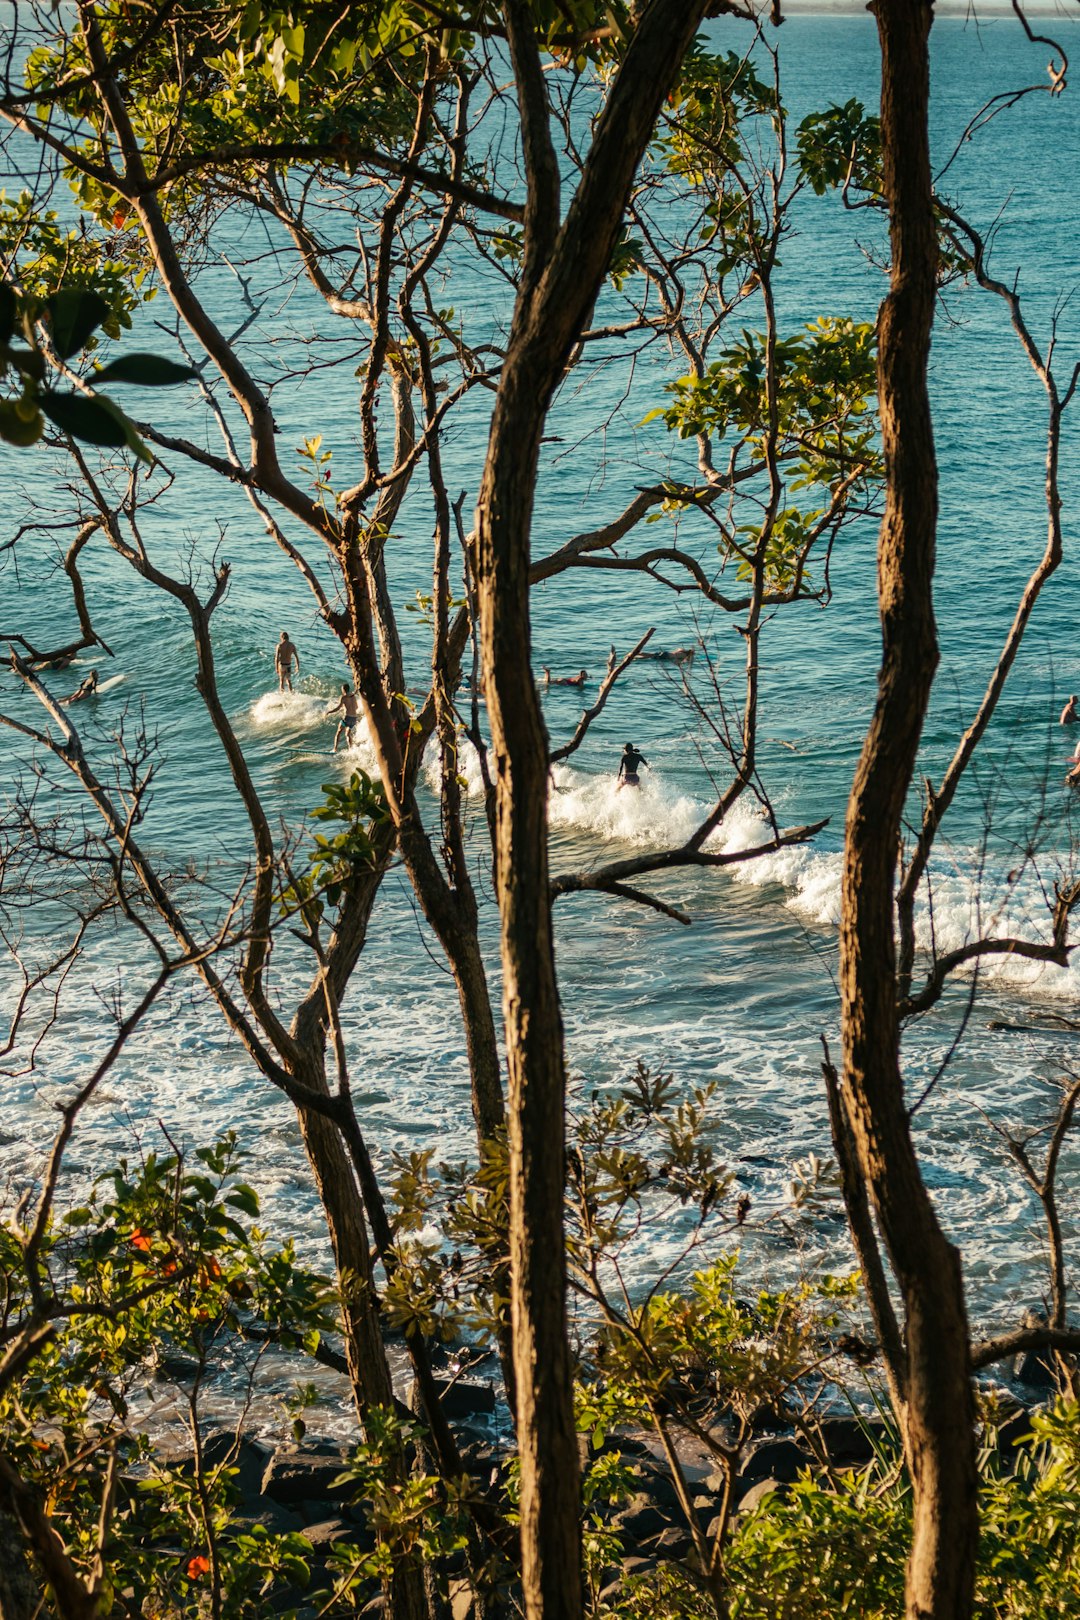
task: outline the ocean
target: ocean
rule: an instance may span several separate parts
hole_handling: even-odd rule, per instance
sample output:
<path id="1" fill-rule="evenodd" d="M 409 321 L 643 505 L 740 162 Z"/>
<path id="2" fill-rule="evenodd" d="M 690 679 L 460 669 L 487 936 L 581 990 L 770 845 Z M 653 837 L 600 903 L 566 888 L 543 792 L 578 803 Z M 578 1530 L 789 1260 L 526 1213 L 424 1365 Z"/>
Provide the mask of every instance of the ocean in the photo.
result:
<path id="1" fill-rule="evenodd" d="M 874 583 L 876 524 L 868 518 L 846 532 L 831 561 L 832 600 L 778 611 L 763 634 L 760 773 L 784 826 L 829 819 L 812 843 L 723 871 L 672 872 L 645 885 L 693 915 L 690 928 L 611 897 L 582 893 L 557 902 L 557 955 L 575 1097 L 617 1085 L 639 1060 L 690 1089 L 715 1081 L 709 1130 L 753 1211 L 739 1244 L 761 1280 L 851 1263 L 835 1202 L 796 1217 L 788 1197 L 796 1161 L 830 1154 L 820 1039 L 839 1045 L 835 971 L 843 808 L 874 694 L 878 636 Z M 979 700 L 1022 589 L 1045 545 L 1045 399 L 997 300 L 965 285 L 944 293 L 931 360 L 942 503 L 936 596 L 942 656 L 919 772 L 938 777 Z M 943 829 L 919 937 L 949 949 L 980 929 L 1048 936 L 1054 884 L 1076 873 L 1075 799 L 1062 783 L 1074 737 L 1056 724 L 1065 697 L 1080 686 L 1077 403 L 1064 420 L 1061 473 L 1066 559 L 1044 593 L 986 743 Z M 998 959 L 983 966 L 965 1035 L 915 1124 L 918 1148 L 944 1224 L 963 1251 L 971 1314 L 978 1323 L 1007 1324 L 1045 1291 L 1040 1212 L 1010 1165 L 995 1126 L 1033 1130 L 1052 1116 L 1060 1078 L 1074 1073 L 1077 1036 L 1046 1021 L 1075 1011 L 1080 971 Z M 173 456 L 175 480 L 143 514 L 144 535 L 155 556 L 207 572 L 214 549 L 232 565 L 232 585 L 214 620 L 220 687 L 272 817 L 296 833 L 322 785 L 371 760 L 363 741 L 335 760 L 324 710 L 347 672 L 298 577 L 237 491 Z M 994 239 L 994 272 L 1019 286 L 1035 337 L 1044 346 L 1056 320 L 1058 376 L 1067 379 L 1080 356 L 1080 194 L 1069 180 L 1080 145 L 1080 82 L 1057 97 L 1033 93 L 962 141 L 979 108 L 1004 91 L 1045 82 L 1049 47 L 1026 42 L 1013 19 L 947 17 L 933 28 L 933 144 L 948 195 Z M 65 1171 L 71 1185 L 170 1136 L 193 1147 L 236 1128 L 274 1233 L 295 1232 L 305 1252 L 325 1262 L 317 1210 L 291 1106 L 261 1080 L 193 982 L 177 983 L 138 1033 L 79 1124 Z M 242 814 L 195 691 L 191 637 L 185 618 L 96 542 L 84 554 L 91 613 L 116 659 L 85 655 L 48 684 L 65 693 L 96 664 L 109 688 L 81 711 L 95 758 L 106 759 L 117 727 L 144 716 L 159 738 L 160 762 L 142 840 L 168 865 L 205 872 L 224 893 L 249 857 Z M 355 1095 L 375 1157 L 427 1147 L 446 1160 L 473 1152 L 468 1077 L 453 984 L 399 869 L 386 879 L 344 1014 Z M 679 842 L 707 810 L 726 766 L 666 664 L 640 662 L 622 678 L 580 750 L 555 770 L 550 805 L 554 873 Z M 552 412 L 532 539 L 537 557 L 614 516 L 639 487 L 686 466 L 687 449 L 647 416 L 683 367 L 659 345 L 630 352 L 615 339 L 569 379 Z M 242 342 L 259 375 L 281 378 L 274 400 L 284 448 L 321 433 L 340 488 L 350 477 L 359 344 L 276 265 L 264 226 L 240 214 L 219 231 L 223 255 L 200 273 L 199 296 L 227 329 L 245 317 L 235 266 L 247 262 L 259 317 Z M 738 702 L 744 645 L 732 618 L 634 575 L 577 571 L 534 591 L 534 668 L 590 673 L 589 700 L 613 642 L 623 655 L 650 626 L 665 649 L 706 639 L 725 698 Z M 109 1038 L 108 1011 L 116 992 L 130 997 L 149 969 L 129 934 L 104 932 L 70 974 L 31 1071 L 17 1052 L 0 1094 L 0 1172 L 14 1189 L 37 1171 L 55 1125 L 54 1103 L 93 1067 Z M 798 204 L 776 285 L 783 331 L 823 314 L 872 320 L 884 288 L 880 221 L 809 196 Z M 877 94 L 876 33 L 868 15 L 798 14 L 777 35 L 791 129 L 810 108 Z M 39 642 L 62 640 L 73 622 L 52 532 L 38 529 L 0 558 L 2 624 L 28 624 Z M 0 453 L 5 531 L 67 511 L 66 475 L 41 452 Z M 936 1072 L 966 1016 L 971 982 L 963 978 L 904 1038 L 904 1070 L 913 1097 Z M 405 504 L 388 556 L 398 608 L 430 589 L 430 513 L 421 497 Z M 444 298 L 474 330 L 506 317 L 510 290 L 487 267 L 452 263 Z M 450 430 L 445 454 L 451 491 L 476 497 L 491 397 L 481 390 Z M 473 760 L 465 759 L 474 818 L 471 846 L 496 994 L 497 930 Z M 152 398 L 161 427 L 214 438 L 201 404 L 179 391 Z M 28 955 L 41 960 L 67 926 L 60 898 L 23 918 Z M 580 692 L 552 686 L 544 701 L 553 744 L 569 738 L 583 705 Z M 304 660 L 295 695 L 276 694 L 272 649 L 288 628 Z M 641 793 L 616 795 L 615 766 L 627 739 L 650 761 Z M 663 1229 L 637 1258 L 642 1283 L 678 1254 L 683 1232 Z M 33 749 L 5 731 L 0 792 L 27 778 Z M 128 345 L 168 351 L 162 300 L 147 306 Z M 722 848 L 759 842 L 762 823 L 745 803 L 719 833 Z M 1078 1153 L 1067 1147 L 1060 1170 L 1066 1228 L 1074 1241 Z M 410 686 L 424 681 L 424 625 L 405 612 Z M 315 369 L 303 385 L 285 379 L 286 357 L 306 341 Z M 285 1006 L 304 966 L 284 954 L 273 985 Z M 719 47 L 745 47 L 746 27 L 729 20 L 711 26 Z M 4 671 L 0 706 L 25 719 L 31 707 Z M 1046 29 L 1080 46 L 1076 25 L 1055 17 Z M 13 1005 L 19 978 L 4 961 L 0 991 Z"/>

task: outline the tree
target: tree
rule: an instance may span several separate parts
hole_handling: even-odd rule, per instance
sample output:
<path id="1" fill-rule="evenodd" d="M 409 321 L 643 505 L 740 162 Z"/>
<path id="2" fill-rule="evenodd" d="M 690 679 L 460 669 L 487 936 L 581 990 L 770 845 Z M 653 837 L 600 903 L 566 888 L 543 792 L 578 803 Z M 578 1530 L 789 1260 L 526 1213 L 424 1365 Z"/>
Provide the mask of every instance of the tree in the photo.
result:
<path id="1" fill-rule="evenodd" d="M 64 441 L 78 475 L 75 537 L 69 553 L 83 646 L 96 633 L 81 593 L 78 556 L 98 533 L 138 578 L 188 615 L 199 691 L 249 826 L 250 866 L 223 895 L 207 883 L 200 893 L 152 857 L 140 829 L 156 767 L 151 737 L 120 740 L 118 790 L 39 677 L 29 626 L 10 632 L 25 690 L 44 706 L 43 722 L 5 718 L 80 785 L 102 817 L 106 834 L 58 844 L 42 829 L 36 786 L 15 806 L 15 843 L 89 873 L 141 935 L 151 961 L 199 977 L 259 1072 L 294 1102 L 333 1244 L 360 1424 L 379 1437 L 392 1390 L 383 1348 L 378 1268 L 387 1299 L 405 1292 L 385 1195 L 353 1105 L 346 1042 L 347 998 L 382 882 L 397 855 L 456 981 L 480 1155 L 509 1133 L 509 1231 L 492 1253 L 491 1314 L 501 1332 L 507 1389 L 517 1389 L 526 1606 L 532 1614 L 580 1613 L 576 1439 L 565 1325 L 565 1059 L 553 952 L 552 905 L 562 895 L 600 890 L 682 920 L 686 915 L 627 881 L 682 866 L 717 866 L 806 839 L 816 826 L 780 829 L 758 768 L 758 653 L 769 609 L 828 597 L 828 560 L 836 533 L 873 505 L 879 460 L 866 393 L 874 354 L 871 332 L 820 319 L 792 336 L 779 330 L 772 285 L 793 194 L 831 185 L 892 209 L 894 286 L 879 325 L 888 498 L 882 556 L 886 648 L 878 710 L 851 803 L 842 951 L 846 992 L 844 1086 L 828 1077 L 854 1235 L 902 1419 L 916 1488 L 911 1612 L 961 1613 L 971 1581 L 975 1522 L 969 1347 L 956 1261 L 934 1218 L 912 1148 L 899 1068 L 903 1017 L 932 1005 L 949 973 L 1005 941 L 933 961 L 915 989 L 914 898 L 954 782 L 928 798 L 917 853 L 901 878 L 899 964 L 892 945 L 896 847 L 932 676 L 933 432 L 924 387 L 941 236 L 977 278 L 989 278 L 978 234 L 932 196 L 927 155 L 926 14 L 881 0 L 885 96 L 881 128 L 839 109 L 806 121 L 790 180 L 780 93 L 747 57 L 691 48 L 705 6 L 654 1 L 640 15 L 508 1 L 460 19 L 427 6 L 131 9 L 83 4 L 71 26 L 48 15 L 29 52 L 26 83 L 7 85 L 0 111 L 79 197 L 80 229 L 54 235 L 42 310 L 88 239 L 121 233 L 136 276 L 149 271 L 163 293 L 221 446 L 139 422 L 141 438 L 172 466 L 197 465 L 243 493 L 336 638 L 364 705 L 373 774 L 332 786 L 315 812 L 327 833 L 280 832 L 223 702 L 215 668 L 214 621 L 232 577 L 219 552 L 199 577 L 151 536 L 161 485 Z M 549 873 L 546 782 L 551 761 L 578 745 L 620 671 L 638 654 L 610 658 L 608 682 L 565 749 L 550 748 L 531 670 L 530 587 L 587 566 L 694 593 L 736 620 L 745 640 L 745 687 L 737 723 L 702 699 L 732 763 L 713 808 L 681 846 L 571 873 Z M 667 425 L 695 444 L 698 469 L 642 490 L 607 522 L 536 559 L 529 543 L 542 433 L 558 387 L 610 331 L 670 342 L 689 374 L 672 382 Z M 227 210 L 243 209 L 271 232 L 272 264 L 282 278 L 303 278 L 360 354 L 357 453 L 342 482 L 327 438 L 306 432 L 298 477 L 283 464 L 273 387 L 251 355 L 262 285 L 244 266 L 236 327 L 202 300 L 198 272 Z M 502 941 L 505 1105 L 461 773 L 465 736 L 485 773 Z M 432 680 L 419 704 L 406 691 L 394 533 L 422 488 L 432 514 L 431 592 L 420 592 Z M 461 402 L 495 394 L 473 534 L 444 473 L 444 432 Z M 439 279 L 453 252 L 467 252 L 503 278 L 511 311 L 480 335 L 441 306 Z M 480 102 L 491 97 L 520 130 L 524 203 L 496 168 Z M 758 851 L 718 852 L 709 840 L 743 794 L 759 795 L 768 820 Z M 458 1470 L 421 1329 L 407 1334 L 442 1473 Z M 88 401 L 108 372 L 82 371 L 40 322 L 33 331 L 45 361 Z M 102 246 L 90 263 L 115 327 L 133 293 Z M 399 1558 L 388 1591 L 397 1614 L 421 1613 L 424 1600 L 416 1561 Z M 906 1303 L 906 1343 L 893 1316 L 867 1201 L 868 1190 Z M 724 323 L 753 298 L 765 330 L 728 338 Z M 1067 949 L 1066 895 L 1052 944 L 1007 947 L 1060 961 Z M 634 549 L 649 517 L 677 524 L 676 539 Z M 740 125 L 757 121 L 775 142 L 775 158 L 757 158 Z M 715 535 L 718 565 L 681 537 L 696 524 Z M 437 800 L 428 800 L 421 776 L 431 738 L 438 755 Z M 391 1431 L 387 1469 L 403 1487 L 409 1458 Z M 484 673 L 492 728 L 489 759 L 479 720 L 477 682 Z M 279 969 L 304 961 L 306 984 L 283 997 Z M 593 314 L 605 284 L 622 298 L 618 321 Z M 1054 434 L 1072 389 L 1058 395 L 1046 362 Z M 663 210 L 676 198 L 687 208 L 677 241 Z M 788 493 L 793 473 L 818 492 L 805 506 Z M 24 280 L 45 272 L 26 252 L 16 266 Z M 466 710 L 461 664 L 472 654 L 473 685 Z M 308 368 L 308 351 L 281 369 L 289 381 Z M 894 93 L 910 67 L 919 97 Z M 346 217 L 358 233 L 347 255 L 340 236 Z"/>

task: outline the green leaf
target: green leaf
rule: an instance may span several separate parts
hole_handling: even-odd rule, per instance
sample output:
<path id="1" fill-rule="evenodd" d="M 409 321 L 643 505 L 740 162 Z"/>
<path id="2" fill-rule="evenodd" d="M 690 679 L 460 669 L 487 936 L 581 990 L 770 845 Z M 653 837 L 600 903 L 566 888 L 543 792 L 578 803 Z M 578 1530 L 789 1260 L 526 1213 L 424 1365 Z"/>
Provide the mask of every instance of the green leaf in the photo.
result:
<path id="1" fill-rule="evenodd" d="M 249 1185 L 240 1183 L 227 1196 L 226 1203 L 256 1219 L 259 1214 L 259 1201 L 257 1193 Z"/>
<path id="2" fill-rule="evenodd" d="M 49 420 L 72 437 L 93 444 L 110 447 L 125 447 L 129 440 L 123 424 L 100 400 L 81 395 L 66 394 L 44 391 L 41 397 L 42 409 Z"/>
<path id="3" fill-rule="evenodd" d="M 44 425 L 40 412 L 36 412 L 28 418 L 18 407 L 18 402 L 0 401 L 0 437 L 6 442 L 19 447 L 26 447 L 36 442 L 41 436 Z"/>
<path id="4" fill-rule="evenodd" d="M 92 334 L 110 314 L 110 305 L 98 294 L 87 290 L 61 289 L 46 299 L 43 308 L 48 313 L 53 344 L 61 358 L 68 358 L 82 350 Z"/>
<path id="5" fill-rule="evenodd" d="M 169 386 L 194 378 L 197 374 L 195 369 L 149 353 L 131 353 L 119 357 L 97 372 L 93 380 L 95 384 L 114 383 L 126 383 L 138 386 L 153 387 Z"/>

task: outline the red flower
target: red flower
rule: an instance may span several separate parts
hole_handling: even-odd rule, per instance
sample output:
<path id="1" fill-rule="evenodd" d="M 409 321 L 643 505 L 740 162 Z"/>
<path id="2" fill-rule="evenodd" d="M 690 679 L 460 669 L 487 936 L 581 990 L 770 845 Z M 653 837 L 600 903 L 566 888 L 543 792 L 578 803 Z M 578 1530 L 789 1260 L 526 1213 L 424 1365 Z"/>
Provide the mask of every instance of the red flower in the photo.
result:
<path id="1" fill-rule="evenodd" d="M 204 1555 L 195 1555 L 187 1562 L 186 1571 L 189 1580 L 198 1580 L 204 1575 L 210 1572 L 211 1566 L 210 1561 Z"/>

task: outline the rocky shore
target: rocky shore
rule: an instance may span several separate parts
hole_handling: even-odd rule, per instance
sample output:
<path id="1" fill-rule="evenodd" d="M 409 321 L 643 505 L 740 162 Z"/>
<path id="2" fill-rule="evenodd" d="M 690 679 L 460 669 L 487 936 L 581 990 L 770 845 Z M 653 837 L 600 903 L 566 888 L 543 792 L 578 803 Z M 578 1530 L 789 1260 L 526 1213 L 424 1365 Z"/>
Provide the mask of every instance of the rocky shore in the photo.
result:
<path id="1" fill-rule="evenodd" d="M 302 1441 L 276 1447 L 250 1434 L 217 1430 L 207 1436 L 203 1448 L 205 1467 L 229 1469 L 236 1499 L 234 1517 L 239 1528 L 260 1526 L 272 1535 L 299 1534 L 310 1547 L 311 1581 L 303 1591 L 289 1586 L 273 1591 L 271 1611 L 296 1610 L 300 1620 L 315 1620 L 310 1595 L 332 1586 L 331 1556 L 339 1543 L 370 1551 L 376 1542 L 362 1505 L 352 1502 L 355 1486 L 339 1480 L 350 1454 L 341 1439 L 305 1436 Z M 729 1509 L 734 1519 L 752 1512 L 771 1494 L 785 1493 L 802 1474 L 835 1482 L 845 1470 L 860 1469 L 896 1446 L 890 1424 L 881 1416 L 827 1415 L 810 1424 L 769 1426 L 753 1439 L 743 1454 Z M 647 1573 L 659 1564 L 691 1556 L 692 1540 L 667 1460 L 655 1435 L 645 1429 L 610 1434 L 602 1449 L 621 1452 L 634 1478 L 637 1490 L 611 1521 L 624 1549 L 621 1564 L 608 1572 L 612 1593 L 624 1575 Z M 478 1490 L 497 1496 L 509 1457 L 496 1432 L 496 1398 L 491 1384 L 463 1381 L 451 1385 L 445 1397 L 464 1463 Z M 706 1443 L 683 1438 L 677 1448 L 679 1464 L 702 1530 L 710 1537 L 717 1531 L 726 1481 Z M 1005 1395 L 1000 1420 L 987 1437 L 996 1443 L 1003 1470 L 1014 1465 L 1017 1445 L 1030 1431 L 1030 1408 Z M 462 1561 L 448 1612 L 454 1620 L 472 1620 L 473 1604 Z M 1034 1403 L 1047 1389 L 1047 1369 L 1032 1361 L 1015 1369 Z M 362 1613 L 380 1614 L 382 1599 L 373 1595 Z M 582 1462 L 589 1444 L 582 1438 Z"/>

